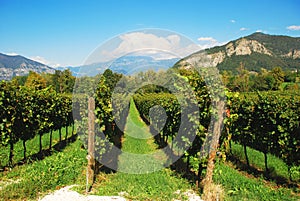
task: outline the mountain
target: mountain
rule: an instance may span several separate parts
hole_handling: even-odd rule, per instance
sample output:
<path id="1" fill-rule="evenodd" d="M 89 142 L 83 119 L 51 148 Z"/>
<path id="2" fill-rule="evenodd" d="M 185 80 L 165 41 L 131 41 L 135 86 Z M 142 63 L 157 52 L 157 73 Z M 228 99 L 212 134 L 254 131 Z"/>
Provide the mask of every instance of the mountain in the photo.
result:
<path id="1" fill-rule="evenodd" d="M 165 70 L 171 67 L 179 60 L 178 58 L 166 59 L 156 59 L 152 57 L 148 56 L 125 56 L 118 59 L 109 66 L 109 68 L 113 71 L 127 75 L 130 75 L 138 72 L 145 71 L 151 69 L 155 71 L 161 70 L 159 69 Z"/>
<path id="2" fill-rule="evenodd" d="M 193 61 L 202 57 L 206 57 L 206 61 L 209 60 L 209 65 L 217 67 L 220 71 L 225 70 L 235 72 L 238 67 L 242 64 L 247 70 L 254 71 L 260 71 L 261 68 L 270 69 L 276 67 L 280 67 L 285 70 L 291 70 L 300 69 L 300 38 L 298 37 L 281 36 L 277 35 L 271 35 L 260 33 L 254 33 L 254 34 L 231 41 L 224 45 L 203 50 L 195 53 L 181 60 L 175 64 L 175 68 L 192 68 L 189 61 Z"/>
<path id="3" fill-rule="evenodd" d="M 130 55 L 132 56 L 127 56 L 121 57 L 117 59 L 111 63 L 107 62 L 97 63 L 79 66 L 77 67 L 60 67 L 56 69 L 61 70 L 63 70 L 67 68 L 71 70 L 72 74 L 75 76 L 85 76 L 83 75 L 93 76 L 103 72 L 107 69 L 111 69 L 112 71 L 126 75 L 131 75 L 138 72 L 143 71 L 150 69 L 157 71 L 161 69 L 167 69 L 173 66 L 179 59 L 180 58 L 164 59 L 156 59 L 150 56 L 134 56 Z"/>
<path id="4" fill-rule="evenodd" d="M 21 76 L 26 75 L 30 72 L 28 71 L 33 71 L 39 73 L 45 72 L 46 73 L 54 73 L 55 71 L 54 69 L 48 66 L 38 62 L 29 59 L 19 55 L 13 56 L 7 55 L 0 53 L 0 80 L 9 80 L 13 78 L 15 76 Z"/>

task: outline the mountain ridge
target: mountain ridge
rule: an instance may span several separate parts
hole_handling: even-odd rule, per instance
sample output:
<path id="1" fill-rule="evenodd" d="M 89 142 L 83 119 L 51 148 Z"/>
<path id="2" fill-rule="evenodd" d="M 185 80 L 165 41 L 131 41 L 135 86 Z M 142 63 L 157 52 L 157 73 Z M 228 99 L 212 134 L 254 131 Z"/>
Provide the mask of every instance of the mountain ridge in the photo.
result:
<path id="1" fill-rule="evenodd" d="M 26 75 L 31 71 L 33 71 L 39 73 L 54 73 L 55 71 L 56 70 L 46 65 L 36 61 L 32 60 L 20 55 L 8 55 L 1 53 L 0 54 L 0 80 L 9 80 L 16 76 L 22 76 Z"/>
<path id="2" fill-rule="evenodd" d="M 115 72 L 120 73 L 125 75 L 129 75 L 145 70 L 151 69 L 156 71 L 162 69 L 166 70 L 174 65 L 180 58 L 164 59 L 156 59 L 150 56 L 135 56 L 129 55 L 131 56 L 127 56 L 121 57 L 112 62 L 102 62 L 83 65 L 75 67 L 62 67 L 56 68 L 60 70 L 70 69 L 74 76 L 94 76 L 100 73 L 103 73 L 107 68 Z"/>
<path id="3" fill-rule="evenodd" d="M 280 67 L 285 70 L 300 70 L 300 37 L 294 37 L 282 35 L 272 35 L 261 33 L 253 33 L 253 34 L 230 41 L 224 45 L 210 48 L 196 52 L 180 60 L 178 58 L 161 60 L 145 56 L 126 57 L 120 58 L 111 63 L 98 63 L 73 67 L 72 66 L 66 67 L 52 68 L 44 64 L 40 63 L 19 55 L 12 56 L 0 53 L 0 80 L 9 80 L 13 77 L 27 75 L 31 71 L 39 73 L 53 73 L 58 70 L 70 69 L 75 76 L 82 76 L 86 75 L 91 76 L 101 73 L 108 68 L 118 73 L 127 74 L 132 74 L 142 70 L 151 68 L 155 70 L 162 69 L 166 69 L 173 66 L 173 68 L 183 68 L 188 69 L 192 68 L 191 63 L 197 60 L 201 57 L 205 57 L 206 61 L 206 65 L 217 67 L 221 71 L 231 71 L 235 73 L 237 68 L 243 65 L 246 70 L 259 72 L 263 68 L 269 70 L 275 67 Z"/>
<path id="4" fill-rule="evenodd" d="M 251 71 L 260 71 L 262 67 L 269 70 L 275 67 L 281 67 L 285 70 L 291 70 L 300 69 L 300 38 L 280 35 L 272 35 L 260 33 L 253 33 L 253 34 L 231 41 L 222 46 L 218 46 L 199 51 L 181 60 L 175 64 L 175 68 L 192 68 L 187 62 L 192 59 L 194 60 L 205 55 L 208 60 L 210 60 L 210 65 L 216 67 L 220 70 L 236 71 L 237 68 L 242 64 L 247 69 Z"/>

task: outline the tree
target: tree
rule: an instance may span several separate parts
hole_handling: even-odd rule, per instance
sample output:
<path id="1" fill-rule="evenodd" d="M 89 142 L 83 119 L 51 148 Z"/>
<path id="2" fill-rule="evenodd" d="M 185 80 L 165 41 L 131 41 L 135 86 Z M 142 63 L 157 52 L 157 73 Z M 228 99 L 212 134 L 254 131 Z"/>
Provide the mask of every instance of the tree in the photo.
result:
<path id="1" fill-rule="evenodd" d="M 67 69 L 63 71 L 56 70 L 52 77 L 52 84 L 54 87 L 56 91 L 56 92 L 61 93 L 72 93 L 76 78 L 74 77 L 69 69 Z"/>
<path id="2" fill-rule="evenodd" d="M 273 88 L 274 90 L 278 90 L 280 85 L 284 82 L 284 80 L 285 74 L 281 68 L 282 67 L 276 67 L 272 69 L 271 72 L 272 77 L 273 75 L 274 80 L 274 84 Z"/>
<path id="3" fill-rule="evenodd" d="M 26 76 L 15 76 L 12 80 L 12 81 L 17 83 L 18 85 L 23 86 L 24 86 L 28 77 L 28 75 L 24 75 Z"/>
<path id="4" fill-rule="evenodd" d="M 75 81 L 75 77 L 74 76 L 73 77 L 71 71 L 69 69 L 65 69 L 67 70 L 62 71 L 58 80 L 59 82 L 59 92 L 62 93 L 72 93 Z"/>
<path id="5" fill-rule="evenodd" d="M 122 75 L 117 73 L 112 72 L 112 70 L 108 69 L 103 73 L 103 75 L 106 79 L 105 80 L 106 85 L 110 88 L 111 91 L 113 91 L 117 84 L 120 79 L 121 79 Z"/>
<path id="6" fill-rule="evenodd" d="M 35 72 L 31 71 L 30 72 L 27 79 L 25 83 L 25 86 L 30 88 L 33 89 L 38 90 L 42 89 L 46 87 L 46 81 L 42 76 Z"/>
<path id="7" fill-rule="evenodd" d="M 267 90 L 271 90 L 276 89 L 276 82 L 274 78 L 271 74 L 266 74 L 264 77 L 265 81 L 267 85 Z"/>
<path id="8" fill-rule="evenodd" d="M 233 76 L 231 71 L 227 71 L 225 69 L 222 73 L 222 81 L 224 85 L 228 88 L 229 88 L 231 81 L 231 77 Z"/>
<path id="9" fill-rule="evenodd" d="M 284 81 L 287 82 L 295 82 L 296 81 L 297 73 L 293 71 L 286 71 L 285 74 Z"/>
<path id="10" fill-rule="evenodd" d="M 234 89 L 238 91 L 246 92 L 249 91 L 249 71 L 245 69 L 244 65 L 241 61 L 240 66 L 237 70 L 238 71 L 238 75 L 235 77 L 234 84 Z"/>
<path id="11" fill-rule="evenodd" d="M 268 90 L 268 86 L 265 79 L 264 74 L 263 76 L 260 72 L 258 75 L 254 75 L 250 77 L 250 78 L 252 85 L 252 90 L 255 91 L 263 91 Z"/>

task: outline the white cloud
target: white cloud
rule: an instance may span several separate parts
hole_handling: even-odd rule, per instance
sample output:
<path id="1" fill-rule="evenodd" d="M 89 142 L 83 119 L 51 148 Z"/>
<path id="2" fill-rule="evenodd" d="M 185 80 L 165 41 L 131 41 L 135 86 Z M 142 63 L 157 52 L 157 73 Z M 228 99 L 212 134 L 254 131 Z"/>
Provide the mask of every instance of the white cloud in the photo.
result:
<path id="1" fill-rule="evenodd" d="M 285 27 L 289 30 L 296 31 L 300 30 L 300 26 L 296 25 L 290 25 L 292 26 Z"/>
<path id="2" fill-rule="evenodd" d="M 20 54 L 13 52 L 9 53 L 3 53 L 10 56 L 16 56 Z"/>
<path id="3" fill-rule="evenodd" d="M 231 23 L 235 23 L 236 21 L 232 19 L 233 20 L 230 20 Z"/>
<path id="4" fill-rule="evenodd" d="M 30 57 L 30 59 L 38 62 L 43 64 L 48 65 L 49 63 L 49 61 L 48 61 L 44 58 L 40 56 L 32 56 L 34 57 Z"/>
<path id="5" fill-rule="evenodd" d="M 199 45 L 201 49 L 205 49 L 210 48 L 216 46 L 220 46 L 225 44 L 228 42 L 220 42 L 215 39 L 212 37 L 199 37 L 198 40 L 200 43 Z"/>
<path id="6" fill-rule="evenodd" d="M 241 30 L 239 31 L 245 31 L 250 29 L 243 27 L 239 29 Z"/>
<path id="7" fill-rule="evenodd" d="M 173 57 L 177 57 L 181 58 L 200 50 L 199 45 L 194 44 L 190 41 L 188 42 L 181 36 L 174 33 L 167 35 L 162 35 L 150 33 L 138 32 L 133 32 L 124 34 L 118 37 L 118 41 L 109 41 L 109 43 L 105 49 L 101 49 L 97 54 L 97 51 L 92 54 L 87 63 L 92 63 L 108 61 L 118 58 L 125 55 L 134 53 L 141 55 L 149 55 L 162 59 L 162 56 L 167 55 Z"/>
<path id="8" fill-rule="evenodd" d="M 200 37 L 199 36 L 198 41 L 199 41 L 209 42 L 214 43 L 218 41 L 212 37 Z"/>
<path id="9" fill-rule="evenodd" d="M 33 60 L 46 65 L 49 66 L 53 67 L 57 67 L 61 66 L 60 64 L 49 61 L 43 57 L 39 56 L 31 56 L 33 57 L 29 57 L 29 59 Z"/>
<path id="10" fill-rule="evenodd" d="M 268 34 L 268 31 L 259 29 L 255 31 L 257 32 L 255 33 L 261 33 Z"/>
<path id="11" fill-rule="evenodd" d="M 178 55 L 172 54 L 171 52 L 165 51 L 155 49 L 152 49 L 148 50 L 144 50 L 140 52 L 137 52 L 131 53 L 128 55 L 137 56 L 147 56 L 151 57 L 156 60 L 160 60 L 169 59 L 178 58 Z"/>

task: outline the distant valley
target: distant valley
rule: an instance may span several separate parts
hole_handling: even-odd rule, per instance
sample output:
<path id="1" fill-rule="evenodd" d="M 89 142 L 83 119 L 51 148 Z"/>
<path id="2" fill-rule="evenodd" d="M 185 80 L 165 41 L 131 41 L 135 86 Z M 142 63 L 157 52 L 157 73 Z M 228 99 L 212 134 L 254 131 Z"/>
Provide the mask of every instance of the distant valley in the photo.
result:
<path id="1" fill-rule="evenodd" d="M 26 75 L 31 71 L 39 73 L 53 73 L 57 70 L 62 70 L 69 69 L 74 76 L 94 76 L 105 71 L 105 69 L 110 69 L 117 73 L 121 73 L 126 75 L 130 75 L 138 72 L 147 70 L 151 69 L 155 71 L 162 69 L 167 69 L 173 66 L 177 61 L 178 63 L 179 58 L 165 59 L 155 59 L 149 56 L 125 56 L 117 59 L 111 63 L 97 63 L 85 65 L 74 67 L 73 66 L 53 68 L 43 64 L 24 57 L 19 55 L 13 56 L 6 55 L 0 53 L 0 80 L 9 80 L 16 76 L 22 76 Z"/>
<path id="2" fill-rule="evenodd" d="M 70 69 L 74 76 L 92 76 L 96 75 L 105 71 L 105 69 L 111 69 L 112 71 L 126 75 L 130 75 L 141 71 L 145 71 L 151 69 L 155 71 L 161 70 L 165 70 L 171 67 L 177 62 L 179 61 L 179 58 L 165 59 L 159 59 L 159 60 L 149 56 L 125 56 L 119 58 L 112 62 L 95 63 L 93 64 L 84 65 L 76 67 L 60 67 L 56 69 L 63 70 L 67 68 Z"/>

